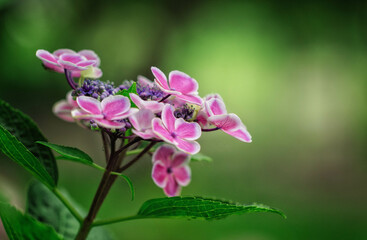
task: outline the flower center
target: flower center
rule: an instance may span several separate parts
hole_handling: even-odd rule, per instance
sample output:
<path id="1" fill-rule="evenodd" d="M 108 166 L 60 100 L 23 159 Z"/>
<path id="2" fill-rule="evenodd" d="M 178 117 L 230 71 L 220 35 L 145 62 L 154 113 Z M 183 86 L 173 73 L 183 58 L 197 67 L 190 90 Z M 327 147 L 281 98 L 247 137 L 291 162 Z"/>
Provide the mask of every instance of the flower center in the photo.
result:
<path id="1" fill-rule="evenodd" d="M 167 174 L 171 174 L 173 171 L 171 167 L 168 167 L 166 171 L 167 171 Z"/>
<path id="2" fill-rule="evenodd" d="M 171 135 L 174 139 L 175 138 L 177 137 L 176 133 L 172 132 Z"/>

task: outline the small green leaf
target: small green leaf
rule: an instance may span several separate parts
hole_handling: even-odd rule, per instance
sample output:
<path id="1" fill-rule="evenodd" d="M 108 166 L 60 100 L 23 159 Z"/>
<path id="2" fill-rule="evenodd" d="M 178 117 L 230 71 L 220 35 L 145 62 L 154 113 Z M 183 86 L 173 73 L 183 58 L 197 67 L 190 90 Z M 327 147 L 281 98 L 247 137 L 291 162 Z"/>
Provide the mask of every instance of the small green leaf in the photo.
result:
<path id="1" fill-rule="evenodd" d="M 38 182 L 34 181 L 29 187 L 27 197 L 27 201 L 26 212 L 32 216 L 36 219 L 51 226 L 66 240 L 70 240 L 74 239 L 78 231 L 80 225 L 70 212 L 54 195 L 51 191 Z M 110 234 L 103 228 L 94 228 L 88 236 L 87 240 L 111 240 Z M 86 213 L 79 207 L 77 207 L 79 212 Z M 74 203 L 73 206 L 78 205 Z M 67 198 L 70 200 L 70 197 Z"/>
<path id="2" fill-rule="evenodd" d="M 106 169 L 94 163 L 92 159 L 89 155 L 82 151 L 76 148 L 54 144 L 46 142 L 42 142 L 38 141 L 37 143 L 41 144 L 50 148 L 62 155 L 61 158 L 65 160 L 68 160 L 81 163 L 95 168 L 102 171 L 106 171 L 104 170 Z M 123 174 L 115 172 L 111 172 L 111 174 L 119 176 L 123 178 L 127 183 L 131 191 L 133 201 L 135 194 L 134 188 L 132 182 L 129 177 Z"/>
<path id="3" fill-rule="evenodd" d="M 43 239 L 52 240 L 61 240 L 62 238 L 57 234 L 53 228 L 40 222 L 36 220 L 30 216 L 24 215 L 14 207 L 6 203 L 0 203 L 0 216 L 2 220 L 5 229 L 7 233 L 10 240 L 45 240 Z"/>
<path id="4" fill-rule="evenodd" d="M 52 153 L 48 148 L 41 145 L 34 143 L 37 141 L 41 141 L 46 142 L 47 140 L 40 131 L 37 126 L 31 118 L 20 111 L 12 107 L 7 103 L 1 100 L 0 101 L 0 124 L 20 141 L 44 166 L 53 179 L 56 184 L 58 179 L 58 171 L 55 158 Z"/>
<path id="5" fill-rule="evenodd" d="M 130 86 L 130 88 L 126 90 L 126 89 L 121 90 L 116 93 L 116 95 L 122 95 L 129 98 L 130 99 L 131 107 L 136 108 L 137 108 L 137 107 L 133 101 L 131 99 L 129 94 L 131 93 L 138 94 L 137 91 L 136 82 L 132 82 L 134 83 Z"/>
<path id="6" fill-rule="evenodd" d="M 11 159 L 23 167 L 28 171 L 35 177 L 51 189 L 55 187 L 55 183 L 54 181 L 41 163 L 26 147 L 5 129 L 0 125 L 0 150 Z"/>
<path id="7" fill-rule="evenodd" d="M 138 215 L 143 218 L 174 218 L 197 219 L 204 219 L 208 220 L 217 219 L 221 219 L 234 214 L 242 214 L 250 212 L 272 212 L 285 217 L 285 215 L 280 211 L 264 205 L 255 204 L 249 205 L 242 205 L 219 200 L 207 199 L 200 197 L 172 197 L 170 198 L 164 198 L 152 199 L 145 202 L 139 210 Z"/>
<path id="8" fill-rule="evenodd" d="M 199 161 L 203 161 L 212 162 L 213 160 L 212 158 L 201 153 L 198 153 L 191 156 L 191 161 L 194 162 Z"/>

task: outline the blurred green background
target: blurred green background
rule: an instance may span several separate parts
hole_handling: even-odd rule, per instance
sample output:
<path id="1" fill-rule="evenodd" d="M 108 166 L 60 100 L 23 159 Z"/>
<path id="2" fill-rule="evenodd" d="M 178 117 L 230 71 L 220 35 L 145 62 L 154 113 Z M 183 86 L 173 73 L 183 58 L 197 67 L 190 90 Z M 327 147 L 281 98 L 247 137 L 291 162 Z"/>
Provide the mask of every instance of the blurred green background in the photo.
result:
<path id="1" fill-rule="evenodd" d="M 36 0 L 22 1 L 0 0 L 0 97 L 31 116 L 37 123 L 51 142 L 66 145 L 74 145 L 87 152 L 103 165 L 103 154 L 99 135 L 62 121 L 53 116 L 51 109 L 54 102 L 63 98 L 69 89 L 63 75 L 45 71 L 35 56 L 36 49 L 55 50 L 59 48 L 94 49 L 102 59 L 103 80 L 111 80 L 118 83 L 126 79 L 135 79 L 139 73 L 152 79 L 149 66 L 157 66 L 167 73 L 175 69 L 184 71 L 199 81 L 201 96 L 214 92 L 220 93 L 225 100 L 228 110 L 240 115 L 253 137 L 253 143 L 245 144 L 220 132 L 206 133 L 200 140 L 202 152 L 214 158 L 212 163 L 192 163 L 192 183 L 183 190 L 183 195 L 196 195 L 234 200 L 243 203 L 259 202 L 282 209 L 288 216 L 287 221 L 274 214 L 252 214 L 232 217 L 219 221 L 145 220 L 115 224 L 108 227 L 118 239 L 238 239 L 261 240 L 288 239 L 367 239 L 367 167 L 366 160 L 367 126 L 366 100 L 367 54 L 367 5 L 362 1 L 222 1 L 82 1 Z M 136 189 L 136 199 L 131 203 L 127 185 L 122 181 L 116 182 L 98 217 L 132 215 L 146 199 L 165 196 L 150 178 L 151 162 L 147 157 L 126 172 L 133 179 Z M 59 162 L 60 184 L 85 208 L 89 207 L 101 176 L 100 172 L 69 162 Z M 0 192 L 19 207 L 24 209 L 26 189 L 31 175 L 1 155 L 0 170 Z"/>

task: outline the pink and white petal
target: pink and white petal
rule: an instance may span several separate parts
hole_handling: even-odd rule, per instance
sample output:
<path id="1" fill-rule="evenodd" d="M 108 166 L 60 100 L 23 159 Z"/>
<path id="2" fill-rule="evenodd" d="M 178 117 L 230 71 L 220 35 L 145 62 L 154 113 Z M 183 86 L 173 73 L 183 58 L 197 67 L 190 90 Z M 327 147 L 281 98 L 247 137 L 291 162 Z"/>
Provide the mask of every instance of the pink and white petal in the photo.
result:
<path id="1" fill-rule="evenodd" d="M 54 55 L 47 51 L 42 49 L 40 49 L 36 51 L 36 56 L 43 61 L 56 66 L 60 66 L 59 65 L 57 58 Z"/>
<path id="2" fill-rule="evenodd" d="M 130 102 L 129 98 L 121 95 L 117 95 L 113 96 L 110 96 L 102 100 L 101 105 L 103 114 L 105 115 L 106 119 L 113 120 L 114 118 L 115 117 L 123 114 L 129 110 L 131 105 Z"/>
<path id="3" fill-rule="evenodd" d="M 170 166 L 170 165 L 172 161 L 172 156 L 176 151 L 176 150 L 173 146 L 165 144 L 165 145 L 160 146 L 154 153 L 152 159 L 153 163 L 157 161 L 161 161 L 165 166 Z"/>
<path id="4" fill-rule="evenodd" d="M 208 118 L 207 114 L 203 111 L 200 110 L 198 114 L 196 119 L 199 124 L 202 128 L 207 128 L 209 124 L 208 119 Z"/>
<path id="5" fill-rule="evenodd" d="M 186 186 L 190 183 L 191 179 L 191 170 L 189 166 L 180 166 L 182 167 L 173 168 L 173 174 L 178 184 L 182 186 Z"/>
<path id="6" fill-rule="evenodd" d="M 176 96 L 181 95 L 183 94 L 177 91 L 171 90 L 170 89 L 165 87 L 166 86 L 160 85 L 162 84 L 155 79 L 154 81 L 155 83 L 160 89 L 161 90 L 166 93 L 169 94 L 174 95 Z"/>
<path id="7" fill-rule="evenodd" d="M 162 87 L 163 89 L 170 90 L 170 88 L 167 82 L 167 79 L 165 75 L 161 70 L 156 67 L 151 67 L 151 70 L 155 78 L 156 83 Z"/>
<path id="8" fill-rule="evenodd" d="M 174 175 L 168 175 L 167 183 L 165 187 L 164 186 L 164 191 L 167 196 L 170 197 L 178 196 L 180 194 L 181 188 L 176 181 L 173 176 Z"/>
<path id="9" fill-rule="evenodd" d="M 77 53 L 85 57 L 89 60 L 95 60 L 96 62 L 94 66 L 97 67 L 100 65 L 100 59 L 96 53 L 94 51 L 90 50 L 82 50 Z"/>
<path id="10" fill-rule="evenodd" d="M 137 82 L 140 86 L 145 87 L 152 87 L 154 86 L 154 82 L 145 77 L 144 76 L 138 75 L 137 80 Z"/>
<path id="11" fill-rule="evenodd" d="M 143 132 L 144 131 L 138 131 L 134 129 L 131 131 L 138 136 L 142 138 L 147 140 L 148 139 L 156 138 L 156 136 L 152 130 L 150 129 L 147 130 Z"/>
<path id="12" fill-rule="evenodd" d="M 97 124 L 102 127 L 112 129 L 119 129 L 125 127 L 126 124 L 124 122 L 120 122 L 114 121 L 103 119 L 94 119 Z"/>
<path id="13" fill-rule="evenodd" d="M 213 94 L 209 94 L 204 97 L 205 100 L 207 101 L 214 98 L 217 99 L 218 99 L 224 102 L 222 97 L 217 93 L 211 93 Z"/>
<path id="14" fill-rule="evenodd" d="M 43 61 L 43 66 L 48 69 L 59 73 L 64 73 L 64 68 L 58 65 L 56 65 Z"/>
<path id="15" fill-rule="evenodd" d="M 188 165 L 188 164 L 190 161 L 190 155 L 186 153 L 179 151 L 178 151 L 172 156 L 172 160 L 171 167 L 175 168 L 180 167 L 184 165 Z"/>
<path id="16" fill-rule="evenodd" d="M 59 100 L 61 101 L 56 102 L 53 107 L 53 113 L 59 118 L 69 122 L 73 122 L 75 121 L 72 116 L 71 113 L 71 112 L 73 108 L 68 102 L 64 100 Z"/>
<path id="17" fill-rule="evenodd" d="M 155 101 L 145 101 L 144 104 L 144 108 L 149 110 L 154 113 L 158 113 L 161 112 L 165 104 L 163 103 L 162 103 Z"/>
<path id="18" fill-rule="evenodd" d="M 162 188 L 166 187 L 168 178 L 167 169 L 164 164 L 160 161 L 155 161 L 157 162 L 154 162 L 152 170 L 152 178 L 154 182 L 158 187 Z"/>
<path id="19" fill-rule="evenodd" d="M 78 66 L 77 64 L 84 61 L 88 61 L 87 60 L 85 57 L 78 54 L 66 54 L 68 53 L 60 55 L 60 56 L 58 61 L 60 65 L 69 70 L 85 70 L 88 68 L 83 66 Z"/>
<path id="20" fill-rule="evenodd" d="M 200 150 L 200 144 L 195 141 L 188 141 L 183 139 L 177 138 L 175 140 L 177 148 L 189 154 L 195 154 L 199 152 Z"/>
<path id="21" fill-rule="evenodd" d="M 236 114 L 230 113 L 231 114 L 219 115 L 215 115 L 208 118 L 208 120 L 210 123 L 223 130 L 230 131 L 234 131 L 238 129 L 238 128 L 242 126 L 242 123 L 240 119 Z"/>
<path id="22" fill-rule="evenodd" d="M 199 124 L 195 122 L 186 122 L 184 119 L 180 118 L 175 121 L 175 132 L 177 135 L 179 137 L 183 139 L 190 140 L 194 140 L 198 139 L 201 135 L 201 128 Z"/>
<path id="23" fill-rule="evenodd" d="M 103 119 L 103 115 L 97 115 L 91 114 L 80 109 L 73 109 L 71 112 L 72 117 L 75 119 L 82 119 L 86 120 Z"/>
<path id="24" fill-rule="evenodd" d="M 176 97 L 186 102 L 192 103 L 200 106 L 202 105 L 203 101 L 198 95 L 187 95 L 184 94 L 180 95 L 176 95 Z"/>
<path id="25" fill-rule="evenodd" d="M 157 118 L 154 118 L 152 121 L 152 129 L 155 134 L 161 139 L 169 143 L 174 144 L 174 139 L 171 134 L 164 125 L 161 119 Z"/>
<path id="26" fill-rule="evenodd" d="M 111 118 L 110 120 L 121 120 L 129 117 L 135 114 L 139 111 L 137 108 L 130 108 L 129 110 L 124 113 L 117 115 Z"/>
<path id="27" fill-rule="evenodd" d="M 205 102 L 205 108 L 207 113 L 209 117 L 215 115 L 220 115 L 227 114 L 227 111 L 224 102 L 217 98 L 213 98 Z"/>
<path id="28" fill-rule="evenodd" d="M 144 100 L 140 98 L 141 97 L 136 94 L 132 93 L 129 94 L 129 95 L 131 99 L 134 103 L 139 109 L 143 109 L 144 107 Z"/>
<path id="29" fill-rule="evenodd" d="M 188 94 L 189 95 L 193 93 L 197 93 L 198 88 L 198 84 L 196 80 L 192 78 L 188 75 L 182 72 L 178 71 L 171 71 L 169 75 L 169 85 L 171 90 L 174 90 L 180 92 L 184 94 Z"/>
<path id="30" fill-rule="evenodd" d="M 174 108 L 168 104 L 167 104 L 163 107 L 162 111 L 161 118 L 164 125 L 167 129 L 169 132 L 173 132 L 175 129 L 175 124 L 176 118 L 174 115 Z"/>
<path id="31" fill-rule="evenodd" d="M 77 64 L 78 67 L 87 69 L 88 68 L 94 66 L 95 66 L 96 62 L 96 60 L 85 60 L 87 61 L 82 61 L 78 63 Z"/>
<path id="32" fill-rule="evenodd" d="M 81 71 L 79 70 L 76 70 L 72 71 L 72 77 L 75 78 L 79 78 L 81 75 Z M 63 70 L 64 72 L 64 69 Z"/>
<path id="33" fill-rule="evenodd" d="M 152 121 L 155 116 L 151 111 L 146 109 L 143 109 L 141 110 L 135 114 L 129 117 L 129 119 L 134 128 L 139 131 L 143 131 L 147 129 L 151 129 L 152 125 Z"/>
<path id="34" fill-rule="evenodd" d="M 77 100 L 76 100 L 79 107 L 83 110 L 87 112 L 95 115 L 99 115 L 102 114 L 102 109 L 101 102 L 98 101 L 98 100 L 91 97 L 83 96 L 77 97 Z"/>
<path id="35" fill-rule="evenodd" d="M 241 141 L 250 143 L 251 141 L 252 143 L 252 138 L 250 134 L 244 126 L 243 126 L 238 129 L 234 131 L 230 131 L 222 130 L 226 133 L 236 138 Z"/>
<path id="36" fill-rule="evenodd" d="M 66 96 L 67 101 L 70 106 L 71 104 L 71 106 L 76 108 L 79 107 L 76 101 L 77 100 L 74 100 L 72 95 L 72 91 L 69 91 Z"/>
<path id="37" fill-rule="evenodd" d="M 55 51 L 54 50 L 53 55 L 57 56 L 55 57 L 60 57 L 60 55 L 65 54 L 76 54 L 76 52 L 70 49 L 59 49 Z"/>
<path id="38" fill-rule="evenodd" d="M 81 67 L 77 66 L 77 64 L 71 62 L 59 60 L 60 61 L 58 61 L 61 66 L 65 69 L 67 69 L 71 71 L 80 71 L 88 69 L 87 67 Z"/>

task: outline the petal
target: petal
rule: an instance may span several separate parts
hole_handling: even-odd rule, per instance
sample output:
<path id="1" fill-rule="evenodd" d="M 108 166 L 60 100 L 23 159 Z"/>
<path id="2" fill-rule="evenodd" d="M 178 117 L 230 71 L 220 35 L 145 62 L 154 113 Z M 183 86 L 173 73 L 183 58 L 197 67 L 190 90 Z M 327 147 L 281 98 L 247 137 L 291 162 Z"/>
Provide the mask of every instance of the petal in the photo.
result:
<path id="1" fill-rule="evenodd" d="M 100 63 L 100 59 L 96 53 L 94 51 L 90 50 L 82 50 L 77 53 L 85 57 L 86 57 L 87 60 L 95 60 L 95 65 L 93 66 L 98 67 L 99 67 Z"/>
<path id="2" fill-rule="evenodd" d="M 142 87 L 152 87 L 154 86 L 154 82 L 143 76 L 139 75 L 137 78 L 137 83 Z"/>
<path id="3" fill-rule="evenodd" d="M 214 98 L 218 99 L 222 101 L 223 101 L 223 98 L 217 93 L 211 93 L 213 94 L 209 94 L 204 97 L 205 100 L 207 101 Z"/>
<path id="4" fill-rule="evenodd" d="M 78 104 L 81 109 L 87 112 L 95 115 L 99 115 L 102 114 L 102 109 L 101 104 L 98 100 L 91 97 L 83 96 L 77 97 L 77 100 L 76 100 Z"/>
<path id="5" fill-rule="evenodd" d="M 183 94 L 181 95 L 177 95 L 176 97 L 187 102 L 195 104 L 201 106 L 203 102 L 201 98 L 197 95 L 187 95 Z"/>
<path id="6" fill-rule="evenodd" d="M 207 114 L 203 111 L 199 111 L 199 112 L 196 119 L 198 123 L 199 123 L 202 128 L 206 128 L 208 125 L 208 118 Z"/>
<path id="7" fill-rule="evenodd" d="M 252 138 L 250 134 L 244 126 L 243 126 L 238 129 L 234 131 L 228 131 L 222 130 L 226 133 L 244 142 L 248 142 L 248 143 L 252 142 Z"/>
<path id="8" fill-rule="evenodd" d="M 173 132 L 175 128 L 175 123 L 176 119 L 174 115 L 174 111 L 173 107 L 168 104 L 166 104 L 163 109 L 162 111 L 161 118 L 164 125 L 167 129 L 168 131 Z"/>
<path id="9" fill-rule="evenodd" d="M 97 124 L 102 127 L 107 128 L 113 129 L 117 129 L 125 127 L 126 124 L 124 122 L 120 122 L 114 121 L 103 119 L 94 119 Z"/>
<path id="10" fill-rule="evenodd" d="M 95 65 L 96 64 L 96 60 L 85 60 L 87 61 L 82 61 L 76 64 L 78 67 L 82 67 L 86 69 L 89 67 L 91 67 Z"/>
<path id="11" fill-rule="evenodd" d="M 199 152 L 200 150 L 200 144 L 195 141 L 189 141 L 178 138 L 175 139 L 177 148 L 189 154 L 195 154 Z"/>
<path id="12" fill-rule="evenodd" d="M 156 138 L 156 136 L 152 130 L 151 129 L 149 130 L 145 130 L 144 132 L 142 131 L 138 131 L 134 129 L 131 131 L 138 136 L 142 138 L 147 140 L 148 139 Z"/>
<path id="13" fill-rule="evenodd" d="M 66 54 L 68 53 L 60 55 L 60 57 L 58 61 L 60 65 L 66 69 L 74 71 L 86 70 L 87 68 L 88 67 L 82 66 L 78 66 L 78 62 L 79 63 L 86 61 L 87 61 L 85 57 L 78 54 Z"/>
<path id="14" fill-rule="evenodd" d="M 59 66 L 57 58 L 52 54 L 49 52 L 45 50 L 40 49 L 36 51 L 36 56 L 43 61 L 56 66 Z"/>
<path id="15" fill-rule="evenodd" d="M 69 91 L 66 96 L 66 97 L 68 104 L 76 108 L 77 107 L 79 107 L 76 101 L 76 100 L 73 99 L 72 92 L 74 91 Z"/>
<path id="16" fill-rule="evenodd" d="M 72 116 L 71 113 L 73 106 L 71 106 L 68 102 L 64 100 L 59 100 L 61 101 L 56 102 L 53 107 L 53 113 L 59 118 L 69 122 L 73 122 L 75 121 Z"/>
<path id="17" fill-rule="evenodd" d="M 117 115 L 111 118 L 110 120 L 121 120 L 129 117 L 135 114 L 139 111 L 137 108 L 131 108 L 126 112 L 122 114 L 118 115 Z"/>
<path id="18" fill-rule="evenodd" d="M 169 197 L 173 197 L 179 195 L 181 188 L 175 180 L 173 176 L 171 175 L 169 175 L 167 181 L 167 183 L 164 189 L 165 194 Z"/>
<path id="19" fill-rule="evenodd" d="M 186 186 L 190 183 L 191 179 L 191 170 L 189 166 L 183 166 L 181 167 L 175 168 L 173 169 L 173 173 L 178 184 L 182 186 Z"/>
<path id="20" fill-rule="evenodd" d="M 164 89 L 168 90 L 170 89 L 168 85 L 166 76 L 165 75 L 161 70 L 156 67 L 151 67 L 151 70 L 155 78 L 155 82 Z"/>
<path id="21" fill-rule="evenodd" d="M 160 161 L 165 165 L 168 166 L 170 165 L 172 160 L 172 156 L 176 151 L 176 150 L 173 146 L 165 144 L 165 145 L 160 146 L 154 153 L 152 159 L 153 162 Z"/>
<path id="22" fill-rule="evenodd" d="M 161 112 L 164 106 L 164 103 L 161 103 L 157 101 L 145 101 L 140 98 L 137 94 L 130 93 L 130 97 L 131 99 L 139 109 L 147 109 L 155 113 Z"/>
<path id="23" fill-rule="evenodd" d="M 65 54 L 76 54 L 76 52 L 70 49 L 59 49 L 55 51 L 54 50 L 53 55 L 57 56 L 55 57 L 60 57 L 60 55 Z"/>
<path id="24" fill-rule="evenodd" d="M 220 115 L 227 114 L 227 111 L 224 102 L 218 98 L 211 98 L 211 99 L 205 102 L 205 108 L 207 113 L 209 117 L 215 115 Z"/>
<path id="25" fill-rule="evenodd" d="M 223 130 L 229 131 L 233 131 L 237 129 L 242 126 L 242 123 L 239 117 L 235 114 L 231 113 L 232 114 L 219 115 L 215 115 L 208 118 L 208 120 L 210 123 Z"/>
<path id="26" fill-rule="evenodd" d="M 184 94 L 196 93 L 198 89 L 198 84 L 196 80 L 192 78 L 188 75 L 182 72 L 178 71 L 171 71 L 169 75 L 169 85 L 171 90 L 174 90 L 180 92 Z"/>
<path id="27" fill-rule="evenodd" d="M 58 65 L 55 65 L 48 62 L 43 62 L 43 66 L 48 69 L 51 70 L 56 71 L 54 72 L 64 73 L 64 68 Z"/>
<path id="28" fill-rule="evenodd" d="M 152 127 L 152 121 L 155 116 L 151 111 L 146 109 L 143 109 L 141 110 L 135 114 L 129 117 L 130 122 L 136 130 L 140 131 L 144 131 L 147 129 L 151 129 Z"/>
<path id="29" fill-rule="evenodd" d="M 110 96 L 102 100 L 101 104 L 103 115 L 104 113 L 105 118 L 110 120 L 114 119 L 114 117 L 121 115 L 128 111 L 130 108 L 130 102 L 129 98 L 121 95 L 117 95 L 113 96 Z"/>
<path id="30" fill-rule="evenodd" d="M 155 184 L 161 188 L 162 188 L 166 187 L 168 178 L 167 170 L 163 163 L 161 161 L 157 161 L 153 164 L 152 173 L 152 178 Z"/>
<path id="31" fill-rule="evenodd" d="M 172 160 L 171 167 L 175 168 L 180 167 L 184 165 L 187 165 L 190 161 L 190 155 L 186 153 L 178 151 L 173 155 Z"/>
<path id="32" fill-rule="evenodd" d="M 88 120 L 103 119 L 103 115 L 96 115 L 88 113 L 80 109 L 73 109 L 71 112 L 72 117 L 75 119 L 81 119 Z"/>
<path id="33" fill-rule="evenodd" d="M 175 144 L 174 143 L 174 139 L 171 135 L 171 134 L 166 128 L 163 123 L 161 119 L 157 118 L 154 118 L 152 121 L 152 129 L 155 134 L 161 139 L 169 143 Z"/>
<path id="34" fill-rule="evenodd" d="M 201 135 L 201 129 L 199 124 L 195 122 L 186 122 L 184 119 L 180 118 L 175 121 L 175 133 L 181 138 L 188 140 L 194 140 L 198 139 Z"/>

